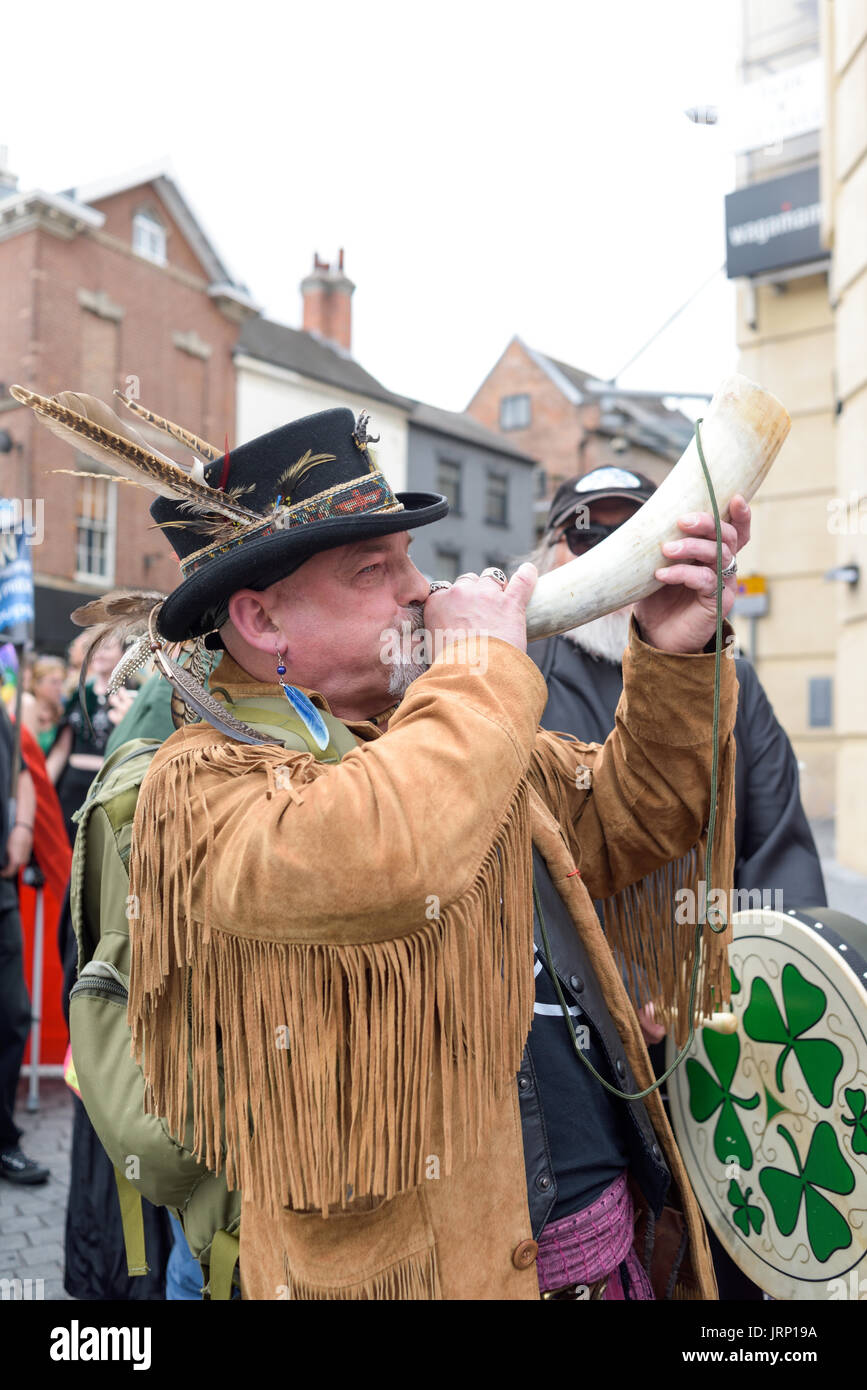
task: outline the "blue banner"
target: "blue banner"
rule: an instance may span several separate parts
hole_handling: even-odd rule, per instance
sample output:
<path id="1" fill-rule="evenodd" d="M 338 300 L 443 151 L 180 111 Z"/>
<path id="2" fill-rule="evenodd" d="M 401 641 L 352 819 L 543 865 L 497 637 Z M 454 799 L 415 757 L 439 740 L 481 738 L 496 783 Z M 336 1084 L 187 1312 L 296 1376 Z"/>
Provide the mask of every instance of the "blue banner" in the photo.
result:
<path id="1" fill-rule="evenodd" d="M 31 623 L 34 618 L 34 598 L 31 553 L 35 527 L 24 523 L 22 506 L 17 499 L 0 499 L 0 632 L 5 632 L 23 623 Z"/>

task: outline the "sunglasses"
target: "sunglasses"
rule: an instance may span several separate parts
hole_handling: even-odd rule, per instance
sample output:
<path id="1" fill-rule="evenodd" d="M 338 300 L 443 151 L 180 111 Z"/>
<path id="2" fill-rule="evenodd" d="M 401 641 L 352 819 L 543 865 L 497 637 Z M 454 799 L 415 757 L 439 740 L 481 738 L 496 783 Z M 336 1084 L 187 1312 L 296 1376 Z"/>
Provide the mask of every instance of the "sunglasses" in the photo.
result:
<path id="1" fill-rule="evenodd" d="M 607 525 L 600 523 L 589 523 L 583 526 L 572 525 L 564 529 L 557 537 L 557 541 L 565 539 L 571 553 L 576 556 L 583 554 L 587 551 L 606 539 L 618 529 L 622 522 Z"/>

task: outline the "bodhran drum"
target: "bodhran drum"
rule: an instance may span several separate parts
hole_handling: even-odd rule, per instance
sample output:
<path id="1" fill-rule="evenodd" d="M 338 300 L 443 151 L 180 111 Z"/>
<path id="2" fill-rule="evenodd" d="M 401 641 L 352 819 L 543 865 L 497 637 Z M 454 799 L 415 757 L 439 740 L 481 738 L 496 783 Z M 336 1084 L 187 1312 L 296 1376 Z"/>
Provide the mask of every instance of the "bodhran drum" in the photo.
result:
<path id="1" fill-rule="evenodd" d="M 782 912 L 766 909 L 739 912 L 732 917 L 732 1006 L 738 1025 L 728 1034 L 706 1026 L 698 1030 L 690 1053 L 668 1083 L 672 1123 L 691 1181 L 706 1218 L 734 1262 L 765 1292 L 781 1300 L 835 1300 L 867 1297 L 867 925 L 826 907 Z M 669 1037 L 668 1064 L 676 1055 Z"/>

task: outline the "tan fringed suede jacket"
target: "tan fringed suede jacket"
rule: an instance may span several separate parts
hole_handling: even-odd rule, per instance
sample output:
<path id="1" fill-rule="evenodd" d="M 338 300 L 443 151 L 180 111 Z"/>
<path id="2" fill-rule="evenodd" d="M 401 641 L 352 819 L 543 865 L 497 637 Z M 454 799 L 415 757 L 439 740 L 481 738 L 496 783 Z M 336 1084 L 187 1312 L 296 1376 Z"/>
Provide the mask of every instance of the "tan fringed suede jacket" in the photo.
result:
<path id="1" fill-rule="evenodd" d="M 590 899 L 610 897 L 684 854 L 694 875 L 709 816 L 713 655 L 669 655 L 643 644 L 633 624 L 615 729 L 603 745 L 579 743 L 538 729 L 547 689 L 533 661 L 503 640 L 489 640 L 484 674 L 457 643 L 413 684 L 383 733 L 372 722 L 349 725 L 359 744 L 336 765 L 319 764 L 308 754 L 235 743 L 204 724 L 181 729 L 158 750 L 140 793 L 134 827 L 130 890 L 140 898 L 141 916 L 131 923 L 130 1020 L 150 1086 L 149 1105 L 182 1134 L 191 1103 L 197 1151 L 243 1192 L 240 1267 L 246 1298 L 538 1299 L 527 1197 L 516 1076 L 534 1011 L 531 843 L 537 846 L 583 940 L 640 1087 L 654 1080 L 636 1016 Z M 675 1297 L 716 1297 L 704 1226 L 657 1092 L 645 1103 L 674 1180 L 668 1200 L 682 1211 L 689 1243 Z M 730 890 L 733 864 L 735 670 L 722 660 L 720 790 L 712 886 Z M 625 928 L 620 941 L 653 962 L 673 955 L 648 939 L 673 928 L 650 912 Z M 233 699 L 281 693 L 250 679 L 226 654 L 212 680 Z M 729 997 L 725 945 L 712 941 L 703 999 Z M 668 982 L 682 999 L 692 933 L 676 944 Z M 630 914 L 613 911 L 613 929 Z"/>

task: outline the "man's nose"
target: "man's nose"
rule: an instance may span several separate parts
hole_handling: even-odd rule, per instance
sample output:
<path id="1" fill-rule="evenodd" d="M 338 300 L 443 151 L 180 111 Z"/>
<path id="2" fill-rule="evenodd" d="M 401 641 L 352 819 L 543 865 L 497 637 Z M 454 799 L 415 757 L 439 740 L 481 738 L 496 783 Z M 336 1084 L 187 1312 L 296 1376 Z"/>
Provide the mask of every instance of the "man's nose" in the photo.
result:
<path id="1" fill-rule="evenodd" d="M 430 590 L 430 584 L 412 562 L 408 560 L 406 568 L 401 577 L 398 593 L 396 597 L 398 603 L 404 607 L 413 602 L 423 603 L 427 600 Z"/>

